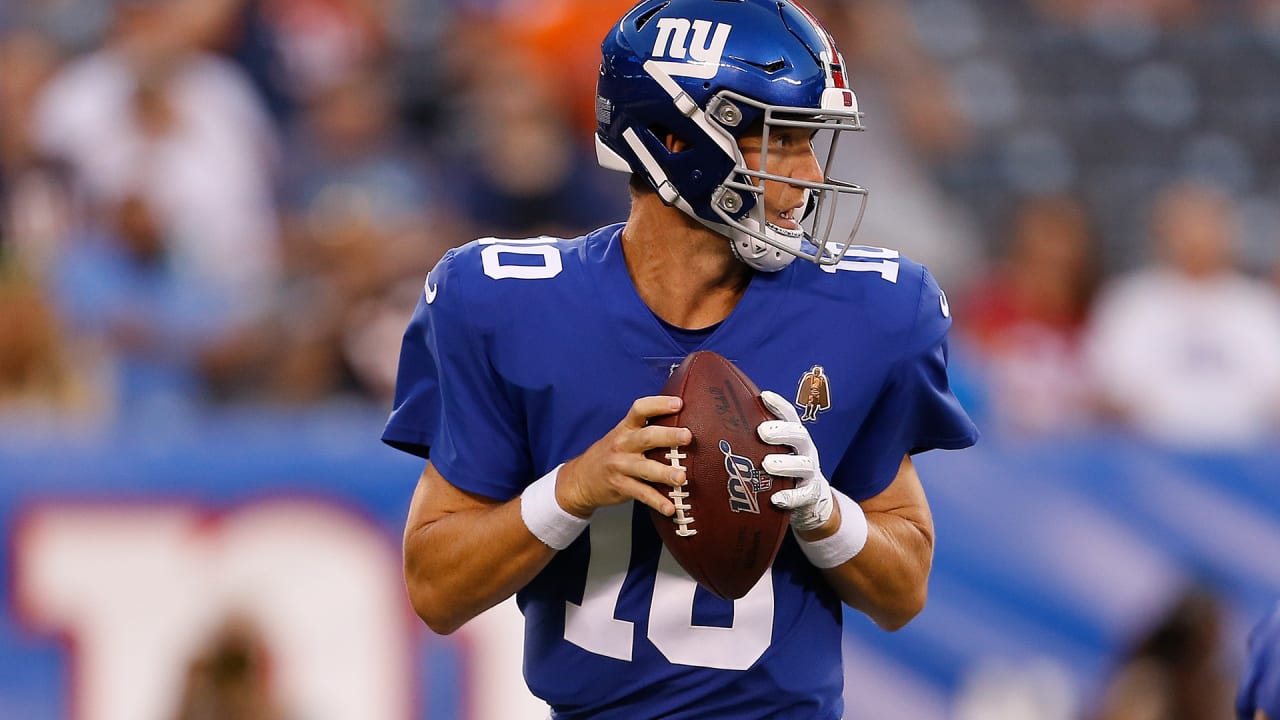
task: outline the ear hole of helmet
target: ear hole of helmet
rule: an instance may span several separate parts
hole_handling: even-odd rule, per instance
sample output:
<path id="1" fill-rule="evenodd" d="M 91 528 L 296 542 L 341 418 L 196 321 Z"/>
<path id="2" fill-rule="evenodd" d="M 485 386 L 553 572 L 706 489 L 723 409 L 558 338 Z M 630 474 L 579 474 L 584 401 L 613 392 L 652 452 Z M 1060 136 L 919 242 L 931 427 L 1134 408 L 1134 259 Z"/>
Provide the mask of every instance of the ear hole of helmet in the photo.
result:
<path id="1" fill-rule="evenodd" d="M 649 132 L 661 142 L 668 152 L 675 154 L 686 151 L 694 145 L 673 131 L 661 125 L 654 125 L 649 127 Z"/>

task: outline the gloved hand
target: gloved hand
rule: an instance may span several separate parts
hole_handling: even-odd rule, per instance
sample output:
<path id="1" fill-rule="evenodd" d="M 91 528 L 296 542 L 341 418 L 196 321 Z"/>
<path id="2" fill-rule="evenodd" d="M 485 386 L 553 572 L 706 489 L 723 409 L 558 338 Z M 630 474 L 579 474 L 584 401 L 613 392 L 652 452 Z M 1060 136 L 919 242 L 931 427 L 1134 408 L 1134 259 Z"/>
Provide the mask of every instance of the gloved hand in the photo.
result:
<path id="1" fill-rule="evenodd" d="M 791 525 L 797 531 L 815 530 L 825 524 L 832 515 L 834 502 L 831 487 L 821 471 L 818 453 L 809 433 L 803 425 L 795 408 L 783 397 L 771 391 L 762 391 L 761 398 L 767 408 L 782 419 L 762 422 L 756 432 L 765 443 L 788 445 L 796 450 L 796 454 L 772 454 L 765 456 L 762 462 L 763 469 L 770 474 L 798 478 L 794 489 L 776 491 L 771 498 L 772 503 L 779 508 L 792 510 Z"/>

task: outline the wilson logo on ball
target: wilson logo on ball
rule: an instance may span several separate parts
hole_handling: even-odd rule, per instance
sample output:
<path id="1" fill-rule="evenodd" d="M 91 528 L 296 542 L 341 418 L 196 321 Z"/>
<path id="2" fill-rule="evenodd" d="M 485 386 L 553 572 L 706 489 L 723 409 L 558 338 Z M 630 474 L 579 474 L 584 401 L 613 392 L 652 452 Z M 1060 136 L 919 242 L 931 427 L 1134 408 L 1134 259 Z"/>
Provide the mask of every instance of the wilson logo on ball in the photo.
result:
<path id="1" fill-rule="evenodd" d="M 757 469 L 749 458 L 733 453 L 728 441 L 721 439 L 718 446 L 725 457 L 725 468 L 728 475 L 727 484 L 731 510 L 736 512 L 760 513 L 757 493 L 770 490 L 772 485 L 771 477 Z"/>

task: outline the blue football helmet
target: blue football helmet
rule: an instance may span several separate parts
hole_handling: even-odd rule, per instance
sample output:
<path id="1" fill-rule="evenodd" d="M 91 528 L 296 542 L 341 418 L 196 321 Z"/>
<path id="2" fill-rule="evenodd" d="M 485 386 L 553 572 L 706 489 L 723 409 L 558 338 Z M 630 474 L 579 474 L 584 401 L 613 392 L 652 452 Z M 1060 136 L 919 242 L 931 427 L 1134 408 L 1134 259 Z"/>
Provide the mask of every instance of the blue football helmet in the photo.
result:
<path id="1" fill-rule="evenodd" d="M 862 115 L 845 77 L 843 60 L 830 35 L 808 11 L 790 0 L 644 0 L 624 15 L 602 42 L 602 62 L 597 93 L 597 157 L 603 167 L 644 176 L 663 201 L 727 237 L 739 258 L 757 270 L 777 271 L 799 257 L 824 265 L 839 263 L 859 226 L 868 193 L 863 187 L 829 177 L 842 132 L 862 130 Z M 815 147 L 826 150 L 822 183 L 765 173 L 770 133 L 781 126 L 815 130 Z M 788 230 L 767 221 L 763 199 L 765 180 L 782 182 L 807 190 L 808 204 L 801 230 Z M 852 196 L 859 205 L 851 228 L 837 242 L 830 242 L 838 205 Z M 738 139 L 758 131 L 764 149 L 759 169 L 746 167 Z M 670 133 L 687 146 L 674 153 L 666 145 Z"/>

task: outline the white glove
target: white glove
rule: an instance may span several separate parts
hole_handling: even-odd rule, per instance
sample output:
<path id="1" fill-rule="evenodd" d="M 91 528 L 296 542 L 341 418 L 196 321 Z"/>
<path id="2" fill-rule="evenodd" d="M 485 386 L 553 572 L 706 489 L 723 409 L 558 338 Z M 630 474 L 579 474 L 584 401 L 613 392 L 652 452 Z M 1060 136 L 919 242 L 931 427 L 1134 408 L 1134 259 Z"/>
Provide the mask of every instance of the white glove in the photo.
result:
<path id="1" fill-rule="evenodd" d="M 832 515 L 834 501 L 831 487 L 821 471 L 818 453 L 809 433 L 803 425 L 795 408 L 783 397 L 771 391 L 762 391 L 761 398 L 766 407 L 775 415 L 783 419 L 762 422 L 757 429 L 758 436 L 766 443 L 788 445 L 796 450 L 796 454 L 772 454 L 765 456 L 762 462 L 763 469 L 770 474 L 797 478 L 795 489 L 777 491 L 770 499 L 777 508 L 792 511 L 790 523 L 795 530 L 804 531 L 817 529 L 826 523 Z"/>

